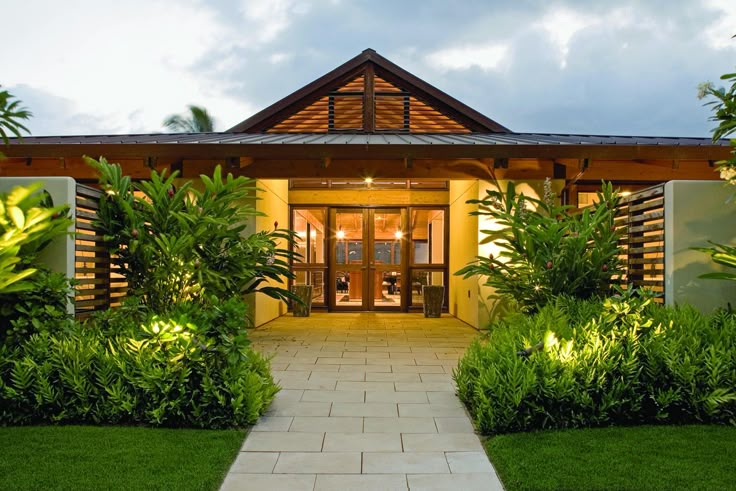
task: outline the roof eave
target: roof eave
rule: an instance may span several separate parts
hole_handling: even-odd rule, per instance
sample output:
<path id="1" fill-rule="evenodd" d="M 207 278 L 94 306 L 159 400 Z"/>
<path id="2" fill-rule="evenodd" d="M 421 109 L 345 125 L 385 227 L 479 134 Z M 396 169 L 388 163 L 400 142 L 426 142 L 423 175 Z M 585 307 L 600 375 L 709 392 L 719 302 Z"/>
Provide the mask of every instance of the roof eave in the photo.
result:
<path id="1" fill-rule="evenodd" d="M 731 148 L 727 146 L 709 145 L 669 145 L 573 144 L 367 144 L 332 144 L 328 143 L 312 144 L 216 143 L 105 143 L 50 144 L 34 143 L 3 146 L 1 151 L 11 158 L 77 158 L 83 155 L 104 155 L 111 159 L 158 157 L 178 159 L 223 159 L 229 157 L 239 157 L 293 159 L 321 159 L 327 157 L 346 160 L 411 158 L 420 159 L 507 158 L 531 158 L 550 159 L 583 158 L 611 160 L 658 159 L 687 160 L 720 160 L 730 157 Z"/>

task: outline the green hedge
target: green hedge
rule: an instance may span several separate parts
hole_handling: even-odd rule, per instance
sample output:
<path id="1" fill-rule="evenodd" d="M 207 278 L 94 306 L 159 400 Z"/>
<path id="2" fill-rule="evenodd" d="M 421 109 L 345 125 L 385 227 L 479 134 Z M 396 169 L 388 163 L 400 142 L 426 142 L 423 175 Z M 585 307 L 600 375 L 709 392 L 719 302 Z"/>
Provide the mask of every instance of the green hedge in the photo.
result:
<path id="1" fill-rule="evenodd" d="M 27 424 L 51 422 L 108 424 L 124 423 L 209 428 L 220 428 L 252 424 L 269 405 L 278 389 L 270 374 L 268 361 L 249 347 L 245 327 L 245 304 L 237 297 L 218 307 L 203 311 L 180 309 L 176 317 L 160 318 L 154 315 L 138 314 L 130 307 L 108 312 L 94 322 L 83 326 L 72 322 L 66 330 L 43 329 L 20 342 L 0 344 L 0 424 Z M 136 324 L 138 315 L 145 315 L 142 323 Z"/>
<path id="2" fill-rule="evenodd" d="M 493 325 L 488 339 L 471 344 L 455 373 L 460 398 L 466 403 L 482 433 L 492 434 L 541 429 L 598 426 L 621 424 L 703 422 L 736 424 L 736 315 L 721 312 L 706 317 L 687 307 L 671 309 L 649 304 L 650 300 L 630 297 L 582 301 L 562 297 L 533 315 L 515 314 Z"/>

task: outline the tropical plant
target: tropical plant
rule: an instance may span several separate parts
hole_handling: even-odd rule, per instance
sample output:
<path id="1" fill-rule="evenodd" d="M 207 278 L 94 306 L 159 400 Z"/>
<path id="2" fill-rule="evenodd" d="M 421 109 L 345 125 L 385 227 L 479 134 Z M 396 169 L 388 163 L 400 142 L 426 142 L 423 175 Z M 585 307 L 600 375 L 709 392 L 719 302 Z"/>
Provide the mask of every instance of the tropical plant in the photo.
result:
<path id="1" fill-rule="evenodd" d="M 569 212 L 570 207 L 556 204 L 550 188 L 546 193 L 547 199 L 533 198 L 517 193 L 514 183 L 510 181 L 504 192 L 500 188 L 487 190 L 484 199 L 467 201 L 479 205 L 479 210 L 471 214 L 489 218 L 496 228 L 480 230 L 485 235 L 480 244 L 494 243 L 501 250 L 497 256 L 477 257 L 475 261 L 454 274 L 465 277 L 480 276 L 495 290 L 494 295 L 514 300 L 526 311 L 535 311 L 562 293 L 578 298 L 609 295 L 612 276 L 620 274 L 618 237 L 614 224 L 615 207 L 619 200 L 610 183 L 604 183 L 595 204 L 574 215 Z"/>
<path id="2" fill-rule="evenodd" d="M 14 187 L 8 194 L 0 194 L 0 300 L 5 295 L 33 289 L 33 285 L 29 278 L 38 271 L 35 265 L 37 256 L 53 238 L 68 233 L 68 229 L 72 222 L 67 216 L 67 205 L 54 207 L 49 195 L 42 191 L 42 183 L 35 183 L 28 186 Z"/>
<path id="3" fill-rule="evenodd" d="M 0 138 L 3 144 L 7 145 L 9 141 L 8 132 L 18 138 L 21 138 L 21 131 L 30 132 L 20 121 L 28 119 L 33 115 L 30 111 L 25 108 L 21 107 L 21 102 L 14 97 L 6 90 L 0 90 Z M 0 151 L 0 158 L 5 157 Z"/>
<path id="4" fill-rule="evenodd" d="M 72 282 L 62 273 L 54 272 L 43 266 L 38 266 L 35 274 L 28 280 L 30 287 L 26 290 L 4 295 L 0 298 L 0 343 L 19 344 L 32 334 L 40 332 L 56 332 L 61 331 L 68 327 L 73 320 L 68 310 L 72 294 Z"/>
<path id="5" fill-rule="evenodd" d="M 163 126 L 174 132 L 185 133 L 193 133 L 214 132 L 214 120 L 210 115 L 206 109 L 200 106 L 192 105 L 188 106 L 189 113 L 185 115 L 172 115 L 164 119 Z"/>
<path id="6" fill-rule="evenodd" d="M 736 316 L 723 311 L 706 316 L 689 307 L 670 308 L 651 303 L 651 298 L 642 292 L 631 290 L 618 297 L 584 300 L 561 296 L 531 315 L 514 314 L 497 322 L 490 327 L 487 340 L 477 341 L 469 347 L 454 374 L 460 398 L 467 406 L 481 433 L 490 434 L 558 428 L 660 423 L 681 424 L 693 422 L 736 425 Z"/>
<path id="7" fill-rule="evenodd" d="M 180 427 L 221 428 L 253 424 L 269 405 L 278 389 L 271 376 L 268 361 L 250 348 L 242 323 L 246 306 L 239 298 L 231 298 L 218 307 L 204 311 L 195 306 L 181 306 L 166 316 L 151 315 L 139 325 L 131 325 L 126 333 L 110 334 L 96 328 L 94 323 L 82 326 L 74 323 L 66 332 L 40 332 L 29 336 L 14 346 L 0 345 L 0 424 L 70 423 L 117 424 L 122 423 Z"/>
<path id="8" fill-rule="evenodd" d="M 189 181 L 175 188 L 176 171 L 171 176 L 153 171 L 150 180 L 133 184 L 117 164 L 110 164 L 103 157 L 98 161 L 86 157 L 87 162 L 99 172 L 101 186 L 106 192 L 100 203 L 97 224 L 111 243 L 115 261 L 128 283 L 130 294 L 138 298 L 152 312 L 164 314 L 180 304 L 191 302 L 207 307 L 218 304 L 221 300 L 258 291 L 281 301 L 296 298 L 285 288 L 277 286 L 293 276 L 288 265 L 292 254 L 287 245 L 296 237 L 291 231 L 278 228 L 275 222 L 273 230 L 246 234 L 247 219 L 260 214 L 252 205 L 256 189 L 252 180 L 243 177 L 223 176 L 219 165 L 215 170 L 213 177 L 201 176 L 203 189 L 198 189 Z"/>
<path id="9" fill-rule="evenodd" d="M 730 73 L 722 75 L 720 79 L 731 84 L 728 89 L 722 87 L 717 88 L 710 82 L 704 83 L 699 86 L 698 98 L 712 98 L 704 105 L 712 107 L 714 113 L 710 120 L 718 122 L 718 126 L 714 128 L 712 138 L 714 142 L 722 138 L 730 136 L 736 132 L 736 73 Z M 736 248 L 723 244 L 713 243 L 713 247 L 707 248 L 694 248 L 709 255 L 715 263 L 731 268 L 736 268 Z M 736 139 L 731 139 L 732 152 L 735 156 L 730 159 L 718 162 L 717 168 L 720 172 L 720 177 L 730 184 L 736 185 Z M 736 273 L 709 273 L 701 276 L 701 278 L 722 279 L 736 281 Z M 733 202 L 735 194 L 728 199 Z"/>

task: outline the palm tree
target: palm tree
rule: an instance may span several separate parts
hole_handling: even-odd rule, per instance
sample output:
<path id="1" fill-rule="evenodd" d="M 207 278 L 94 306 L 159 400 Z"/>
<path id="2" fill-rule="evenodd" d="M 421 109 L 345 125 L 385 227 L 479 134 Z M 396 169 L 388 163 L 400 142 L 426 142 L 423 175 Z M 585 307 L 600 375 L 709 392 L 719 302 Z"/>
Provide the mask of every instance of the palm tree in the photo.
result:
<path id="1" fill-rule="evenodd" d="M 24 125 L 20 123 L 20 120 L 25 120 L 31 117 L 32 113 L 24 108 L 20 107 L 21 101 L 17 99 L 6 90 L 0 90 L 0 139 L 4 144 L 8 145 L 8 132 L 20 139 L 21 137 L 21 130 L 30 133 L 30 131 Z"/>
<path id="2" fill-rule="evenodd" d="M 189 115 L 171 115 L 164 120 L 163 125 L 174 132 L 187 133 L 195 133 L 210 132 L 214 131 L 214 121 L 206 109 L 200 106 L 192 105 L 188 105 Z"/>

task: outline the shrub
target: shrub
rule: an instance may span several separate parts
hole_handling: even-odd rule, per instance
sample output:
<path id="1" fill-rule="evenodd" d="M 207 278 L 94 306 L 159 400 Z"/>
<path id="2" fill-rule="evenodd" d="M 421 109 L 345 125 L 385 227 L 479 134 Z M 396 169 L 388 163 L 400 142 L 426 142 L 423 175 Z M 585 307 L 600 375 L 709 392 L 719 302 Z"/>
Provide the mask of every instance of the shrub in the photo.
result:
<path id="1" fill-rule="evenodd" d="M 704 422 L 736 424 L 736 316 L 726 313 L 705 316 L 688 307 L 668 308 L 652 305 L 649 298 L 637 298 L 630 294 L 593 302 L 560 297 L 542 308 L 536 314 L 511 316 L 493 325 L 487 341 L 477 341 L 468 348 L 454 375 L 460 397 L 468 407 L 479 429 L 486 434 L 542 429 L 599 426 L 620 424 Z"/>
<path id="2" fill-rule="evenodd" d="M 150 180 L 133 184 L 117 164 L 109 164 L 103 157 L 98 161 L 86 157 L 87 162 L 99 172 L 101 185 L 106 192 L 101 201 L 96 224 L 112 244 L 116 263 L 127 280 L 130 294 L 137 297 L 150 311 L 164 314 L 181 303 L 194 302 L 207 308 L 218 303 L 220 299 L 255 292 L 259 292 L 281 300 L 295 298 L 287 289 L 266 284 L 270 280 L 279 285 L 292 276 L 288 261 L 292 254 L 287 247 L 294 234 L 284 228 L 245 235 L 247 219 L 260 214 L 250 203 L 255 189 L 253 181 L 243 177 L 223 176 L 219 165 L 212 178 L 201 176 L 204 189 L 199 191 L 189 181 L 175 189 L 176 171 L 170 176 L 152 171 Z"/>
<path id="3" fill-rule="evenodd" d="M 242 322 L 245 306 L 239 298 L 233 298 L 208 311 L 196 313 L 195 306 L 182 304 L 170 317 L 151 316 L 137 328 L 127 328 L 115 334 L 87 325 L 72 324 L 68 332 L 43 332 L 31 335 L 14 346 L 0 346 L 0 424 L 29 424 L 43 422 L 86 423 L 140 423 L 158 426 L 186 426 L 206 428 L 219 428 L 252 424 L 269 405 L 277 390 L 269 371 L 268 361 L 250 348 Z"/>
<path id="4" fill-rule="evenodd" d="M 55 273 L 42 266 L 38 266 L 36 273 L 28 280 L 29 289 L 20 292 L 3 295 L 0 304 L 0 343 L 4 342 L 12 344 L 18 343 L 32 334 L 39 332 L 54 332 L 68 326 L 72 319 L 68 312 L 67 308 L 72 292 L 71 281 L 62 273 Z"/>
<path id="5" fill-rule="evenodd" d="M 9 194 L 0 194 L 0 301 L 6 301 L 5 295 L 30 290 L 33 286 L 29 279 L 38 270 L 34 266 L 37 256 L 49 243 L 55 237 L 66 234 L 72 222 L 66 215 L 67 206 L 54 207 L 49 195 L 42 191 L 42 183 L 35 183 L 29 186 L 20 186 L 13 188 Z"/>
<path id="6" fill-rule="evenodd" d="M 542 200 L 517 194 L 514 183 L 510 182 L 506 191 L 488 190 L 485 199 L 468 201 L 479 205 L 479 210 L 473 215 L 488 216 L 500 227 L 496 230 L 481 230 L 485 237 L 480 244 L 493 242 L 502 249 L 498 257 L 477 257 L 475 262 L 455 273 L 466 278 L 477 275 L 486 278 L 485 284 L 494 288 L 497 295 L 515 300 L 526 311 L 535 311 L 560 294 L 568 294 L 577 298 L 609 295 L 611 277 L 620 273 L 618 238 L 614 226 L 615 207 L 619 199 L 610 184 L 604 184 L 595 204 L 576 215 L 569 214 L 569 206 L 556 205 L 551 190 L 546 191 L 547 198 Z"/>
<path id="7" fill-rule="evenodd" d="M 55 273 L 38 264 L 37 257 L 53 238 L 67 234 L 72 221 L 66 216 L 67 206 L 54 207 L 49 195 L 43 191 L 41 182 L 28 186 L 15 187 L 9 194 L 0 195 L 0 343 L 12 343 L 32 333 L 61 327 L 68 321 L 67 304 L 71 289 L 70 282 L 63 274 Z"/>

